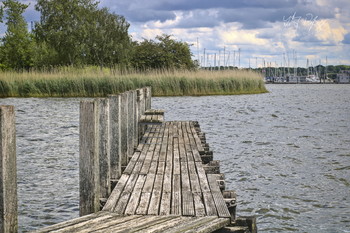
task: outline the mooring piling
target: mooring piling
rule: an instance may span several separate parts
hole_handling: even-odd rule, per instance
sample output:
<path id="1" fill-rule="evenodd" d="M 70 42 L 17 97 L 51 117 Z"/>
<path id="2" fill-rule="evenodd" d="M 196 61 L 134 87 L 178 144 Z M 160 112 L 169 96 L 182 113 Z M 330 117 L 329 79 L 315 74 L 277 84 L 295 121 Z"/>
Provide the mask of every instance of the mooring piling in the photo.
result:
<path id="1" fill-rule="evenodd" d="M 0 233 L 10 233 L 17 232 L 18 226 L 18 219 L 17 196 L 17 180 L 16 157 L 16 140 L 15 117 L 15 113 L 14 106 L 8 106 L 2 105 L 0 108 Z"/>

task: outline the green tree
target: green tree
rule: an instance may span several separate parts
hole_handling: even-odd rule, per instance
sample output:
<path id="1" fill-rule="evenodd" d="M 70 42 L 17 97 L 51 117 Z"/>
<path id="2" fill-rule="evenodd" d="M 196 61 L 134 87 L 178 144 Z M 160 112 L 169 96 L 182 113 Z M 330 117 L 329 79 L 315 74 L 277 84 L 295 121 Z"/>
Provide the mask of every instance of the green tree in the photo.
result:
<path id="1" fill-rule="evenodd" d="M 89 25 L 93 24 L 91 14 L 97 10 L 97 3 L 93 0 L 38 0 L 36 6 L 36 10 L 40 11 L 41 15 L 40 22 L 36 24 L 35 33 L 38 41 L 42 43 L 45 42 L 48 46 L 54 48 L 59 57 L 60 65 L 70 65 L 83 64 L 85 63 L 88 51 L 87 44 L 87 39 L 89 35 Z"/>
<path id="2" fill-rule="evenodd" d="M 7 0 L 3 2 L 5 13 L 7 30 L 4 37 L 2 38 L 1 55 L 2 53 L 1 59 L 4 66 L 15 69 L 29 69 L 33 64 L 33 41 L 29 32 L 27 28 L 27 23 L 22 15 L 28 6 L 28 5 L 20 3 L 14 0 Z M 0 14 L 3 14 L 3 10 L 1 10 Z"/>
<path id="3" fill-rule="evenodd" d="M 192 69 L 197 67 L 191 58 L 192 56 L 189 43 L 173 40 L 170 35 L 165 35 L 165 34 L 161 36 L 156 36 L 157 41 L 144 39 L 143 41 L 135 45 L 133 54 L 132 63 L 134 66 L 140 69 L 154 68 L 157 69 L 161 68 L 170 69 Z"/>
<path id="4" fill-rule="evenodd" d="M 36 23 L 35 33 L 38 42 L 44 43 L 48 49 L 55 49 L 56 58 L 50 60 L 59 62 L 57 65 L 88 65 L 111 66 L 115 64 L 127 63 L 129 57 L 127 57 L 131 42 L 128 32 L 129 24 L 124 17 L 109 12 L 107 8 L 98 9 L 98 3 L 93 0 L 37 0 L 36 8 L 41 14 L 40 23 Z"/>
<path id="5" fill-rule="evenodd" d="M 104 66 L 112 66 L 115 64 L 127 64 L 129 59 L 128 58 L 128 52 L 130 49 L 131 44 L 131 40 L 128 32 L 129 24 L 124 17 L 109 12 L 107 8 L 103 8 L 96 11 L 91 15 L 93 16 L 92 23 L 89 30 L 90 34 L 88 38 L 87 45 L 89 49 L 90 59 L 90 63 L 95 65 Z"/>

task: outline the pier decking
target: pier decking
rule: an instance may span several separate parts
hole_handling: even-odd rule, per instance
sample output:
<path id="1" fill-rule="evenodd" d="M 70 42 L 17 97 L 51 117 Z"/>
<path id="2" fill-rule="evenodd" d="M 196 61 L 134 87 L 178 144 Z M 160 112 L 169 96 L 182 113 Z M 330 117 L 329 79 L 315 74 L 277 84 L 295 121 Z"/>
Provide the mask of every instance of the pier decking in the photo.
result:
<path id="1" fill-rule="evenodd" d="M 121 231 L 136 232 L 185 232 L 189 231 L 196 232 L 211 232 L 230 224 L 231 216 L 217 182 L 217 174 L 206 174 L 201 157 L 205 152 L 203 145 L 197 133 L 200 130 L 196 122 L 186 122 L 165 122 L 161 124 L 149 125 L 146 131 L 104 207 L 102 212 L 47 228 L 42 229 L 37 232 L 48 232 L 52 231 L 67 232 L 84 232 L 88 231 L 105 232 L 117 232 Z"/>

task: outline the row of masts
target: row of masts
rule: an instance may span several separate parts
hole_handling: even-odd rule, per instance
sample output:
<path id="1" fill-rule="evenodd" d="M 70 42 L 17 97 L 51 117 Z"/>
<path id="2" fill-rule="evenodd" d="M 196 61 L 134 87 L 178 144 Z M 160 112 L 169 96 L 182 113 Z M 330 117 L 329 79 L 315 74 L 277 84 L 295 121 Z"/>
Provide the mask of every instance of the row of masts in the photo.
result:
<path id="1" fill-rule="evenodd" d="M 302 75 L 298 71 L 298 61 L 299 61 L 296 50 L 292 50 L 291 54 L 287 52 L 282 54 L 282 58 L 279 65 L 277 61 L 272 62 L 262 57 L 254 57 L 248 58 L 248 69 L 260 69 L 265 72 L 265 76 L 278 76 L 282 77 L 291 76 L 295 76 Z M 241 47 L 234 51 L 228 50 L 225 47 L 217 52 L 208 52 L 205 47 L 201 55 L 198 44 L 197 42 L 197 60 L 199 67 L 203 69 L 216 70 L 238 68 L 238 69 L 242 68 L 241 65 Z M 307 76 L 313 75 L 320 76 L 321 72 L 319 69 L 322 63 L 320 59 L 318 65 L 311 60 L 307 59 L 306 62 Z M 327 77 L 328 58 L 326 57 L 325 73 L 325 77 Z M 253 65 L 255 59 L 255 67 L 251 66 Z"/>

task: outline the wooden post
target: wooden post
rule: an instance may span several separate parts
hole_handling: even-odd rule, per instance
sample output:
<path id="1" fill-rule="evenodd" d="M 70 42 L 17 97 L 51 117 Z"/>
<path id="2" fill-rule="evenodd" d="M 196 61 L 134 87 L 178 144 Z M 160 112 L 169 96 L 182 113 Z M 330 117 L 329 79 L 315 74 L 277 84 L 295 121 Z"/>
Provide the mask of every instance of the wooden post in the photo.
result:
<path id="1" fill-rule="evenodd" d="M 14 106 L 0 106 L 0 232 L 3 233 L 18 232 L 17 201 L 17 190 L 16 157 L 16 141 L 15 118 L 15 113 Z"/>
<path id="2" fill-rule="evenodd" d="M 236 226 L 243 226 L 248 228 L 249 232 L 253 233 L 257 233 L 258 232 L 257 230 L 256 217 L 254 216 L 241 216 L 236 218 L 235 223 Z"/>
<path id="3" fill-rule="evenodd" d="M 139 120 L 138 115 L 138 111 L 137 106 L 138 108 L 137 101 L 137 92 L 135 89 L 133 92 L 133 117 L 134 121 L 133 124 L 134 124 L 133 140 L 134 152 L 138 145 L 138 124 Z"/>
<path id="4" fill-rule="evenodd" d="M 118 179 L 120 178 L 121 174 L 121 95 L 110 95 L 109 98 L 109 113 L 110 115 L 109 119 L 110 137 L 110 178 L 112 183 L 115 184 Z"/>
<path id="5" fill-rule="evenodd" d="M 125 92 L 121 94 L 121 110 L 120 114 L 121 120 L 121 155 L 120 153 L 121 159 L 121 164 L 122 170 L 126 167 L 127 163 L 128 141 L 128 92 Z"/>
<path id="6" fill-rule="evenodd" d="M 99 179 L 100 187 L 100 198 L 104 202 L 103 200 L 108 198 L 111 192 L 110 171 L 110 150 L 109 127 L 109 100 L 100 98 L 101 99 L 97 99 L 98 105 L 99 127 L 99 167 L 100 181 Z"/>
<path id="7" fill-rule="evenodd" d="M 80 146 L 79 173 L 80 183 L 79 181 L 80 189 L 80 217 L 92 213 L 100 211 L 100 199 L 99 201 L 100 190 L 99 179 L 100 181 L 99 172 L 99 148 L 98 144 L 99 138 L 99 129 L 98 124 L 99 120 L 97 102 L 95 101 L 85 100 L 80 102 Z"/>
<path id="8" fill-rule="evenodd" d="M 144 132 L 144 126 L 141 126 L 139 123 L 139 121 L 141 117 L 141 115 L 143 115 L 145 111 L 145 88 L 139 88 L 141 89 L 137 89 L 137 118 L 138 122 L 137 126 L 138 130 L 138 142 L 140 141 L 142 136 L 143 136 Z"/>
<path id="9" fill-rule="evenodd" d="M 152 97 L 151 91 L 151 87 L 146 87 L 145 90 L 145 110 L 150 109 L 151 109 L 151 95 Z"/>
<path id="10" fill-rule="evenodd" d="M 133 91 L 129 91 L 127 96 L 128 100 L 127 103 L 129 104 L 127 105 L 128 111 L 128 126 L 127 132 L 128 130 L 127 137 L 127 164 L 129 160 L 130 155 L 131 157 L 134 151 L 134 112 Z"/>
<path id="11" fill-rule="evenodd" d="M 225 190 L 227 191 L 222 191 L 223 196 L 229 211 L 231 216 L 231 221 L 235 221 L 236 217 L 236 205 L 237 207 L 236 198 L 236 193 L 234 191 L 230 190 Z"/>

